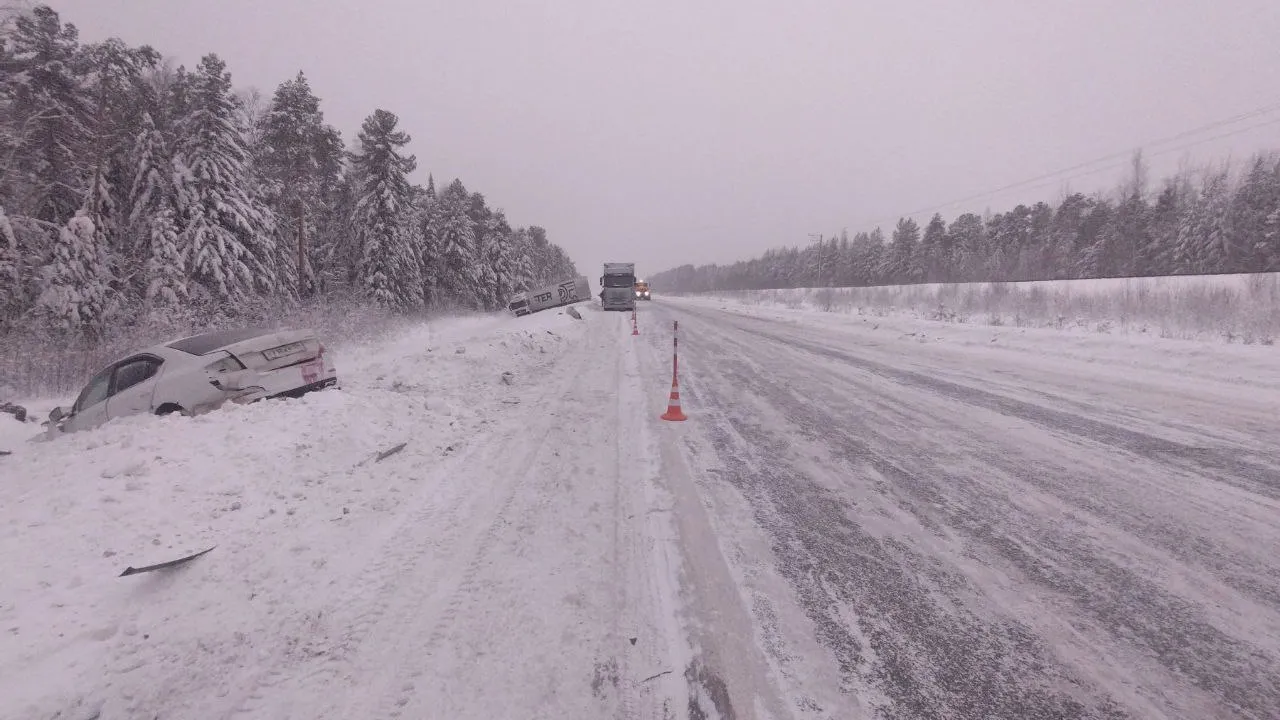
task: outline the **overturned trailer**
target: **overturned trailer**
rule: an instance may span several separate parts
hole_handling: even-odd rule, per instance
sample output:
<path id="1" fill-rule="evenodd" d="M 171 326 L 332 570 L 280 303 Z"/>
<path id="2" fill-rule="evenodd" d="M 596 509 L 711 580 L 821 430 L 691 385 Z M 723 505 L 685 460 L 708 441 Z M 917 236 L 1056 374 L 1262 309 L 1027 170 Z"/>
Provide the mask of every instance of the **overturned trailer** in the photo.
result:
<path id="1" fill-rule="evenodd" d="M 521 316 L 590 299 L 591 295 L 588 281 L 585 276 L 579 276 L 573 279 L 519 293 L 513 296 L 508 307 L 511 312 L 517 316 Z"/>

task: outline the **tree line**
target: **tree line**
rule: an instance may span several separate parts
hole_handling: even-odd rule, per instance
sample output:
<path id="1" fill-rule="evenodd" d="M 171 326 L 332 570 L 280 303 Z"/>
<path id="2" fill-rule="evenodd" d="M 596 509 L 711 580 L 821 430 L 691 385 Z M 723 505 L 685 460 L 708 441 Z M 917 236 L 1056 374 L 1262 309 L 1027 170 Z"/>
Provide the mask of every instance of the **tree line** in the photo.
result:
<path id="1" fill-rule="evenodd" d="M 654 288 L 677 292 L 834 286 L 849 287 L 940 282 L 947 283 L 1264 272 L 1280 271 L 1280 163 L 1274 155 L 1257 155 L 1237 174 L 1227 165 L 1194 173 L 1184 171 L 1164 181 L 1154 195 L 1147 188 L 1145 164 L 1138 153 L 1130 179 L 1117 192 L 1093 194 L 1069 193 L 1056 204 L 1020 204 L 1004 213 L 965 213 L 948 222 L 938 213 L 922 229 L 913 218 L 900 219 L 888 239 L 881 228 L 849 236 L 846 230 L 807 246 L 772 249 L 756 258 L 727 265 L 680 266 L 651 276 Z"/>
<path id="2" fill-rule="evenodd" d="M 366 119 L 350 148 L 326 119 L 303 72 L 281 84 L 269 100 L 234 88 L 225 63 L 215 54 L 205 55 L 194 70 L 171 66 L 150 46 L 132 47 L 117 39 L 83 45 L 76 28 L 44 5 L 0 17 L 0 333 L 49 327 L 92 340 L 115 324 L 145 322 L 147 317 L 182 315 L 197 323 L 238 316 L 254 308 L 340 296 L 356 298 L 401 313 L 433 308 L 489 310 L 503 307 L 513 292 L 577 273 L 573 263 L 540 226 L 513 227 L 500 209 L 456 179 L 438 190 L 430 176 L 425 187 L 409 181 L 418 164 L 395 113 L 379 108 Z"/>

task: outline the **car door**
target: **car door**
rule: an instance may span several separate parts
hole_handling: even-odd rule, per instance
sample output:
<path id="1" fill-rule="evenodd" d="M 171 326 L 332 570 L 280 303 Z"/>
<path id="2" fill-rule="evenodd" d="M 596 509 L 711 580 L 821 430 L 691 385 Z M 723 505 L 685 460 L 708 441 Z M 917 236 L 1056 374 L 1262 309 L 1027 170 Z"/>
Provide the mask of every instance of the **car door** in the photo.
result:
<path id="1" fill-rule="evenodd" d="M 101 371 L 92 378 L 82 391 L 72 407 L 71 415 L 63 426 L 65 430 L 72 431 L 84 430 L 101 424 L 108 419 L 107 401 L 110 394 L 111 381 L 116 367 L 112 366 Z"/>
<path id="2" fill-rule="evenodd" d="M 153 409 L 152 400 L 162 363 L 158 357 L 147 355 L 129 358 L 116 364 L 107 407 L 108 417 L 113 418 L 149 412 Z"/>

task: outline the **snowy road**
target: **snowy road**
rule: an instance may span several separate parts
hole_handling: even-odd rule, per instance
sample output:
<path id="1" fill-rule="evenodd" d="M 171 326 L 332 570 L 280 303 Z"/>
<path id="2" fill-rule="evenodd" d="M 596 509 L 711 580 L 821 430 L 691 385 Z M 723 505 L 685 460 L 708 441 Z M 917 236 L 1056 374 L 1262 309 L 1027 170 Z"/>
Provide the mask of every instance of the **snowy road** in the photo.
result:
<path id="1" fill-rule="evenodd" d="M 870 718 L 1280 718 L 1280 453 L 1276 449 L 1280 383 L 1272 348 L 1222 348 L 851 317 L 721 307 L 718 302 L 661 300 L 640 307 L 641 337 L 631 337 L 629 318 L 584 305 L 581 322 L 557 312 L 436 322 L 378 346 L 338 349 L 343 390 L 186 418 L 132 418 L 50 443 L 24 443 L 12 425 L 0 437 L 15 454 L 0 459 L 0 718 L 571 718 L 775 720 Z M 670 375 L 670 321 L 681 319 L 681 384 L 688 423 L 661 423 Z M 215 551 L 175 571 L 118 579 L 119 570 L 218 545 Z"/>
<path id="2" fill-rule="evenodd" d="M 880 716 L 890 718 L 1280 718 L 1280 450 L 1276 445 L 1280 391 L 1274 374 L 1250 377 L 1246 367 L 1175 373 L 1177 344 L 1124 358 L 1071 357 L 1079 345 L 1045 332 L 1040 348 L 1023 334 L 980 328 L 934 338 L 934 327 L 883 327 L 875 318 L 825 325 L 802 313 L 728 312 L 705 300 L 655 303 L 652 320 L 681 318 L 682 390 L 691 420 L 686 447 L 761 641 L 798 717 Z M 1199 360 L 1213 361 L 1214 349 L 1192 349 Z"/>

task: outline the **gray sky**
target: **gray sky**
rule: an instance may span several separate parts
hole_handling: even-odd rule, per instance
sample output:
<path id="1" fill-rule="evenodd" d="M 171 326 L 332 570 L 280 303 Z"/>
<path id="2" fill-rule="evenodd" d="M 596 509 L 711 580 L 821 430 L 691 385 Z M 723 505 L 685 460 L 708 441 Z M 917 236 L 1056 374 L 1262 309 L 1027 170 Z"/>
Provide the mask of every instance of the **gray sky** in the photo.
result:
<path id="1" fill-rule="evenodd" d="M 401 0 L 58 0 L 51 3 L 89 42 L 116 35 L 133 44 L 147 43 L 191 67 L 209 50 L 225 58 L 237 86 L 271 91 L 302 68 L 332 122 L 350 141 L 364 116 L 381 107 L 399 114 L 424 180 L 429 170 L 439 182 L 457 176 L 506 212 L 513 225 L 542 224 L 594 281 L 602 261 L 636 261 L 641 275 L 679 264 L 733 261 L 774 246 L 805 244 L 809 233 L 869 229 L 902 215 L 1035 177 L 1260 108 L 1270 113 L 1151 149 L 1154 179 L 1186 161 L 1245 156 L 1260 148 L 1280 150 L 1280 41 L 1280 3 L 1275 0 L 774 0 L 534 0 L 421 2 Z M 1060 196 L 1066 184 L 1080 192 L 1114 187 L 1125 171 L 1113 169 L 1089 176 L 1063 178 L 943 209 L 944 216 Z M 1273 124 L 1187 149 L 1178 146 L 1267 121 Z"/>

